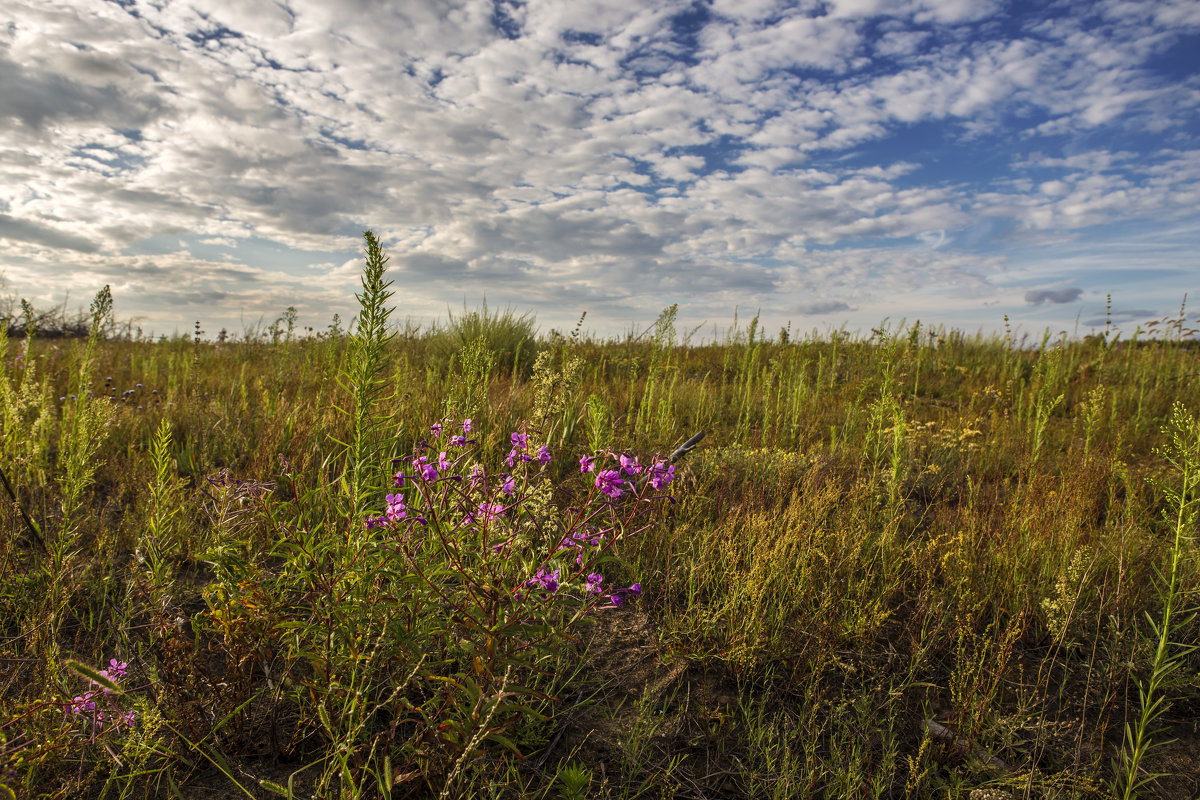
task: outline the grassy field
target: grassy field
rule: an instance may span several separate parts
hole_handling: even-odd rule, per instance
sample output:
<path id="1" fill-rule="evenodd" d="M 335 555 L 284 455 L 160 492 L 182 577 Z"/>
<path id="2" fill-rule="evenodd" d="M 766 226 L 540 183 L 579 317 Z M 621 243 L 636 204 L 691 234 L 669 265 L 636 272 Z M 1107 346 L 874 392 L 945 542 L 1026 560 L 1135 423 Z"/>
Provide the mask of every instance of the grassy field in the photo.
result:
<path id="1" fill-rule="evenodd" d="M 816 337 L 735 327 L 721 344 L 682 345 L 671 308 L 643 335 L 601 342 L 575 333 L 535 336 L 532 318 L 481 309 L 429 330 L 394 325 L 382 254 L 371 240 L 356 324 L 306 332 L 291 313 L 260 334 L 151 340 L 113 334 L 106 295 L 94 303 L 90 338 L 0 337 L 1 467 L 9 487 L 0 487 L 0 796 L 127 797 L 864 798 L 1200 797 L 1196 517 L 1200 456 L 1200 343 L 1182 315 L 1135 336 L 1021 342 L 908 324 Z M 668 455 L 699 430 L 703 441 L 671 463 Z"/>

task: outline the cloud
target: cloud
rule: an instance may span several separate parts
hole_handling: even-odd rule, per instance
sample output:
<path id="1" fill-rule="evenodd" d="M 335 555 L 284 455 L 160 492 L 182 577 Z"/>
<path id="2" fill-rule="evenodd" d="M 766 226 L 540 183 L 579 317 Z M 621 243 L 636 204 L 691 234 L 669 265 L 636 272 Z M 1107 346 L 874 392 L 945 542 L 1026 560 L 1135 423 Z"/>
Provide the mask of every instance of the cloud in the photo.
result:
<path id="1" fill-rule="evenodd" d="M 86 238 L 33 221 L 18 219 L 6 214 L 0 214 L 0 239 L 6 239 L 32 243 L 51 248 L 61 248 L 86 253 L 95 253 L 98 249 L 96 243 Z"/>
<path id="2" fill-rule="evenodd" d="M 536 2 L 498 7 L 490 2 L 377 4 L 359 0 L 333 8 L 316 0 L 181 3 L 13 1 L 0 46 L 0 234 L 7 244 L 0 267 L 42 295 L 69 275 L 85 283 L 128 276 L 131 301 L 166 319 L 173 304 L 192 309 L 205 298 L 227 310 L 311 302 L 314 308 L 351 302 L 362 228 L 382 234 L 413 312 L 443 308 L 448 294 L 467 293 L 534 307 L 545 314 L 644 315 L 682 298 L 699 317 L 754 303 L 773 313 L 873 313 L 899 297 L 944 308 L 994 299 L 1006 249 L 1044 247 L 1091 236 L 1099 225 L 1185 225 L 1200 202 L 1200 154 L 1187 135 L 1200 103 L 1196 82 L 1156 68 L 1200 23 L 1190 4 L 1105 2 L 1087 14 L 1072 7 L 1015 16 L 991 0 L 839 0 L 829 3 L 721 2 Z M 1060 306 L 1064 291 L 1036 290 L 1031 305 Z M 1074 273 L 1025 285 L 1084 284 L 1080 267 Z"/>
<path id="3" fill-rule="evenodd" d="M 1082 295 L 1083 289 L 1076 287 L 1055 290 L 1032 290 L 1025 293 L 1024 299 L 1027 304 L 1034 305 L 1041 305 L 1047 302 L 1054 304 L 1062 304 L 1074 302 Z"/>
<path id="4" fill-rule="evenodd" d="M 797 313 L 804 315 L 825 315 L 833 313 L 851 310 L 851 306 L 844 302 L 838 301 L 830 301 L 826 302 L 818 302 L 800 305 L 796 309 Z"/>

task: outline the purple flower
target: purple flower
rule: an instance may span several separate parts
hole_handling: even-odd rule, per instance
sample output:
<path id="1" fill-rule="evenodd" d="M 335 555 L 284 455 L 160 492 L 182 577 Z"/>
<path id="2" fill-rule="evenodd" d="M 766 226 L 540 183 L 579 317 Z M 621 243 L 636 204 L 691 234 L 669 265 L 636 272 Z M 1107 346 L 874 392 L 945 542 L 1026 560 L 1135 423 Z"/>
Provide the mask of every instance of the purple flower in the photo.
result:
<path id="1" fill-rule="evenodd" d="M 598 595 L 602 592 L 601 585 L 604 579 L 602 575 L 596 573 L 592 573 L 587 576 L 585 587 L 588 594 L 594 595 Z"/>
<path id="2" fill-rule="evenodd" d="M 485 523 L 503 515 L 505 509 L 503 505 L 498 503 L 492 503 L 482 502 L 479 507 L 475 518 Z"/>
<path id="3" fill-rule="evenodd" d="M 423 455 L 413 460 L 413 466 L 420 474 L 425 481 L 433 481 L 437 479 L 438 475 L 437 468 L 432 464 L 428 463 L 427 457 Z"/>
<path id="4" fill-rule="evenodd" d="M 435 438 L 440 437 L 443 427 L 441 423 L 434 423 L 430 428 L 431 435 Z"/>
<path id="5" fill-rule="evenodd" d="M 472 418 L 465 418 L 462 423 L 462 429 L 464 434 L 470 434 L 472 431 Z"/>
<path id="6" fill-rule="evenodd" d="M 447 451 L 440 451 L 437 463 L 437 468 L 443 472 L 450 470 L 451 464 L 447 457 Z"/>
<path id="7" fill-rule="evenodd" d="M 604 494 L 613 499 L 620 498 L 625 482 L 620 478 L 620 473 L 616 470 L 603 470 L 596 475 L 595 482 L 595 486 Z"/>
<path id="8" fill-rule="evenodd" d="M 625 595 L 641 596 L 642 592 L 642 588 L 640 583 L 635 583 L 626 588 L 617 590 L 608 596 L 613 608 L 622 606 L 625 601 Z"/>
<path id="9" fill-rule="evenodd" d="M 674 465 L 669 465 L 665 461 L 659 460 L 651 467 L 652 475 L 649 482 L 653 489 L 657 490 L 661 490 L 674 479 L 675 471 Z"/>
<path id="10" fill-rule="evenodd" d="M 463 436 L 459 435 L 455 435 L 451 437 L 450 442 L 451 446 L 457 447 L 461 447 L 465 446 L 467 439 Z"/>
<path id="11" fill-rule="evenodd" d="M 379 527 L 386 527 L 388 523 L 387 517 L 383 515 L 377 516 L 368 516 L 365 522 L 366 529 L 370 530 Z"/>
<path id="12" fill-rule="evenodd" d="M 468 477 L 469 479 L 469 484 L 472 489 L 477 488 L 483 481 L 485 474 L 483 467 L 476 463 L 473 467 L 471 472 Z"/>
<path id="13" fill-rule="evenodd" d="M 640 473 L 641 469 L 636 456 L 632 457 L 622 453 L 620 457 L 621 468 L 627 475 L 636 475 Z"/>
<path id="14" fill-rule="evenodd" d="M 515 490 L 515 478 L 511 475 L 505 475 L 505 481 L 501 488 L 501 490 L 505 495 L 512 496 Z"/>
<path id="15" fill-rule="evenodd" d="M 510 468 L 514 467 L 518 455 L 518 451 L 514 448 L 507 455 L 505 459 L 506 465 Z"/>
<path id="16" fill-rule="evenodd" d="M 114 658 L 110 660 L 110 674 L 117 678 L 121 678 L 125 677 L 128 665 L 127 662 L 119 662 Z"/>
<path id="17" fill-rule="evenodd" d="M 93 700 L 94 692 L 87 692 L 83 695 L 74 697 L 72 701 L 71 713 L 78 715 L 83 713 L 95 711 L 96 705 Z"/>
<path id="18" fill-rule="evenodd" d="M 580 473 L 586 473 L 593 472 L 595 468 L 595 458 L 584 454 L 579 460 L 580 468 Z"/>
<path id="19" fill-rule="evenodd" d="M 393 483 L 396 488 L 403 488 L 405 484 L 406 476 L 402 469 L 393 475 Z"/>
<path id="20" fill-rule="evenodd" d="M 537 460 L 543 465 L 549 464 L 551 460 L 551 453 L 546 445 L 542 445 L 539 449 L 537 456 Z"/>
<path id="21" fill-rule="evenodd" d="M 386 515 L 389 521 L 395 522 L 406 517 L 406 508 L 403 500 L 403 496 L 399 494 L 390 494 L 386 496 L 387 506 Z"/>
<path id="22" fill-rule="evenodd" d="M 543 566 L 529 583 L 529 585 L 537 585 L 550 594 L 556 593 L 560 585 L 560 570 L 556 568 L 553 572 L 549 572 Z"/>
<path id="23" fill-rule="evenodd" d="M 527 440 L 528 438 L 526 434 L 517 432 L 513 432 L 510 436 L 511 443 L 514 449 L 524 450 L 527 446 Z"/>

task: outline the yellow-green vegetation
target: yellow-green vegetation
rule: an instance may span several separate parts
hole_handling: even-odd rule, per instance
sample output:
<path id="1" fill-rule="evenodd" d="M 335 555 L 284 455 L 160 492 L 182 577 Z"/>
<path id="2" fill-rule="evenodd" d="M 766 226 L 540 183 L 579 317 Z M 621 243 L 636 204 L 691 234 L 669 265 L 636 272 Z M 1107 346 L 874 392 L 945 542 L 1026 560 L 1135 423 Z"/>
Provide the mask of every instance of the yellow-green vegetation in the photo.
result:
<path id="1" fill-rule="evenodd" d="M 990 798 L 1191 797 L 1200 794 L 1196 515 L 1200 459 L 1200 344 L 1181 318 L 1153 338 L 1101 336 L 1028 345 L 906 323 L 859 334 L 764 337 L 755 322 L 712 345 L 680 345 L 671 307 L 644 336 L 600 341 L 576 333 L 530 339 L 530 317 L 471 312 L 432 332 L 388 328 L 385 257 L 370 237 L 359 325 L 314 336 L 285 335 L 157 340 L 109 336 L 107 294 L 95 302 L 90 338 L 0 337 L 0 749 L 0 797 L 551 797 Z M 392 483 L 423 439 L 432 464 L 454 427 L 470 439 L 457 472 L 479 465 L 518 478 L 512 506 L 479 504 L 469 534 L 449 513 L 465 481 Z M 589 544 L 615 600 L 570 573 L 574 562 L 521 556 L 604 518 L 602 544 Z M 645 470 L 618 501 L 600 493 L 600 472 L 581 473 L 580 456 L 615 459 L 637 455 Z M 707 434 L 662 491 L 647 489 L 648 466 L 701 429 Z"/>

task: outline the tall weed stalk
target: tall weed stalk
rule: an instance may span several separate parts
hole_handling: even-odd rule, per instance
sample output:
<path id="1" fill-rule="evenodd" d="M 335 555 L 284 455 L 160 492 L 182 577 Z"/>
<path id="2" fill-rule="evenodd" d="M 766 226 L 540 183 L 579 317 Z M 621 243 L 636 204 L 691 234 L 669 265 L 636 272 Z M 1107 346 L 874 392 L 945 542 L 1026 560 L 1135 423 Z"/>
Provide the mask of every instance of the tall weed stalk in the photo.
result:
<path id="1" fill-rule="evenodd" d="M 1197 649 L 1197 645 L 1172 642 L 1173 629 L 1187 625 L 1195 618 L 1194 610 L 1183 620 L 1175 619 L 1180 598 L 1181 569 L 1190 550 L 1188 545 L 1197 515 L 1197 488 L 1200 484 L 1200 421 L 1188 415 L 1182 404 L 1176 403 L 1172 409 L 1170 423 L 1163 431 L 1170 441 L 1159 451 L 1180 478 L 1178 488 L 1163 483 L 1160 487 L 1169 502 L 1162 516 L 1173 528 L 1173 539 L 1170 554 L 1170 567 L 1162 592 L 1163 612 L 1159 622 L 1146 615 L 1156 643 L 1150 677 L 1139 685 L 1140 714 L 1135 722 L 1125 725 L 1125 742 L 1117 768 L 1119 796 L 1124 800 L 1133 800 L 1145 786 L 1164 774 L 1145 772 L 1143 763 L 1154 748 L 1166 743 L 1154 739 L 1163 730 L 1152 728 L 1166 713 L 1170 704 L 1166 689 L 1168 681 L 1181 668 L 1184 658 Z"/>
<path id="2" fill-rule="evenodd" d="M 371 231 L 365 231 L 366 265 L 361 281 L 362 291 L 356 295 L 360 309 L 345 365 L 338 380 L 350 396 L 350 407 L 343 412 L 349 416 L 351 424 L 350 441 L 344 444 L 343 489 L 347 496 L 346 515 L 349 520 L 362 520 L 378 502 L 384 482 L 383 453 L 390 436 L 391 412 L 384 409 L 389 400 L 385 376 L 387 347 L 395 335 L 386 328 L 392 309 L 387 304 L 393 293 L 390 289 L 391 281 L 385 281 L 387 258 L 378 239 Z"/>
<path id="3" fill-rule="evenodd" d="M 111 403 L 93 395 L 89 388 L 93 381 L 97 351 L 111 317 L 112 301 L 110 290 L 107 284 L 97 295 L 91 305 L 91 326 L 71 388 L 72 402 L 64 406 L 59 448 L 58 470 L 62 518 L 57 536 L 52 540 L 51 551 L 55 573 L 62 568 L 81 525 L 84 499 L 91 486 L 100 462 L 98 456 L 115 415 L 115 408 Z"/>

